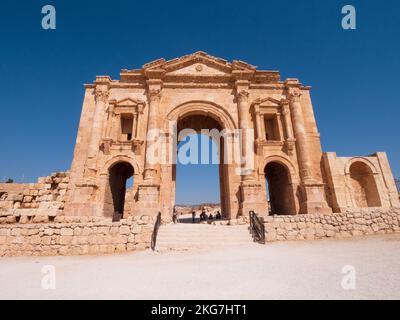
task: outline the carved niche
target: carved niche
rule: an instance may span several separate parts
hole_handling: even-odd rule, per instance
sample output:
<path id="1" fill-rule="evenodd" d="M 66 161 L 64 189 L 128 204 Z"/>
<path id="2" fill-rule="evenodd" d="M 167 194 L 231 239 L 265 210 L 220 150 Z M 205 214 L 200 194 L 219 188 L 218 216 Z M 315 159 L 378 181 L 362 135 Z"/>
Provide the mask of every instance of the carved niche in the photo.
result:
<path id="1" fill-rule="evenodd" d="M 293 155 L 294 141 L 291 126 L 290 115 L 286 106 L 286 100 L 277 100 L 271 97 L 267 97 L 265 98 L 257 98 L 252 104 L 252 115 L 256 125 L 256 152 L 260 153 L 265 147 L 277 149 L 280 149 L 289 155 Z"/>
<path id="2" fill-rule="evenodd" d="M 145 106 L 145 102 L 141 100 L 129 98 L 126 98 L 118 101 L 114 99 L 109 101 L 109 106 L 107 112 L 107 122 L 105 130 L 105 135 L 103 139 L 102 149 L 105 154 L 110 154 L 112 150 L 131 150 L 136 154 L 140 154 L 143 141 L 139 136 L 140 134 L 141 120 Z"/>

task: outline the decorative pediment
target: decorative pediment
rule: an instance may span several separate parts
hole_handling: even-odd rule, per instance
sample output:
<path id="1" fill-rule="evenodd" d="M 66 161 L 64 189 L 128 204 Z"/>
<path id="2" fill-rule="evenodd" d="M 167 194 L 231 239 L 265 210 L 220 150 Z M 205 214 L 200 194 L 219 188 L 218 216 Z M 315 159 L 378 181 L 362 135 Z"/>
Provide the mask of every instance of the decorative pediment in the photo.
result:
<path id="1" fill-rule="evenodd" d="M 126 98 L 118 101 L 114 99 L 109 102 L 112 111 L 117 114 L 120 113 L 129 112 L 134 113 L 139 112 L 137 113 L 142 113 L 145 105 L 145 102 L 141 100 L 137 99 L 130 98 Z"/>
<path id="2" fill-rule="evenodd" d="M 143 105 L 146 103 L 143 101 L 138 99 L 127 98 L 117 101 L 115 101 L 115 105 L 118 106 L 132 106 Z"/>
<path id="3" fill-rule="evenodd" d="M 252 105 L 253 111 L 253 112 L 257 113 L 266 114 L 275 114 L 279 112 L 281 112 L 282 105 L 284 105 L 286 101 L 282 100 L 278 100 L 271 97 L 267 97 L 265 98 L 259 98 L 253 101 Z"/>
<path id="4" fill-rule="evenodd" d="M 250 81 L 255 84 L 279 83 L 280 79 L 279 71 L 260 71 L 254 66 L 243 61 L 238 60 L 228 61 L 208 54 L 204 52 L 200 51 L 194 53 L 170 60 L 165 60 L 164 58 L 158 59 L 143 65 L 142 69 L 129 70 L 124 68 L 121 72 L 121 81 L 140 84 L 151 79 L 158 79 L 166 83 L 202 83 L 218 83 L 231 84 L 232 81 L 241 80 Z"/>
<path id="5" fill-rule="evenodd" d="M 277 108 L 281 106 L 283 101 L 277 100 L 271 97 L 266 97 L 268 98 L 259 98 L 252 102 L 254 106 L 265 107 L 275 107 Z"/>
<path id="6" fill-rule="evenodd" d="M 207 53 L 199 51 L 193 54 L 188 55 L 168 61 L 161 59 L 154 61 L 144 65 L 143 68 L 146 74 L 150 76 L 158 76 L 162 73 L 162 76 L 222 76 L 231 75 L 234 71 L 255 73 L 256 67 L 241 61 L 236 60 L 230 63 L 226 60 L 209 55 Z"/>
<path id="7" fill-rule="evenodd" d="M 211 67 L 203 63 L 194 63 L 190 65 L 167 73 L 166 75 L 169 76 L 222 76 L 227 75 L 227 72 L 222 71 L 219 69 Z"/>

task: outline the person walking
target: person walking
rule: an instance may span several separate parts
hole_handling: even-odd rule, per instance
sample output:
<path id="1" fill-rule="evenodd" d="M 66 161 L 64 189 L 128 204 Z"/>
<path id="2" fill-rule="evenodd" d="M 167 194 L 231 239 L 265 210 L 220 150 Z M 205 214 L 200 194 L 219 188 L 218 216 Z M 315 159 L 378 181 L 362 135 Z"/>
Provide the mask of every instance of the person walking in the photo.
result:
<path id="1" fill-rule="evenodd" d="M 192 211 L 192 222 L 195 223 L 196 214 L 195 211 Z"/>

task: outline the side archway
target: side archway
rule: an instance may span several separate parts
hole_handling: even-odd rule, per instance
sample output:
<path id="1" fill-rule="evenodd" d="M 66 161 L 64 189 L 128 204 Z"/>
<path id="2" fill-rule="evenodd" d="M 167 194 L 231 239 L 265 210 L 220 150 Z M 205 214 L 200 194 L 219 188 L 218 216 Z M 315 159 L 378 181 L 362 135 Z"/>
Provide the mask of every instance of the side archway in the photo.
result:
<path id="1" fill-rule="evenodd" d="M 298 184 L 300 181 L 295 169 L 295 168 L 291 161 L 287 158 L 282 156 L 276 155 L 272 156 L 269 156 L 264 159 L 264 168 L 269 164 L 267 163 L 274 162 L 279 163 L 285 167 L 288 170 L 290 183 L 294 184 Z"/>
<path id="2" fill-rule="evenodd" d="M 130 163 L 124 162 L 118 162 L 112 166 L 109 170 L 109 178 L 108 180 L 109 184 L 110 198 L 112 206 L 110 206 L 113 210 L 112 212 L 121 216 L 124 214 L 124 210 L 126 201 L 127 187 L 127 183 L 128 179 L 132 177 L 134 173 L 134 169 Z"/>
<path id="3" fill-rule="evenodd" d="M 375 167 L 368 161 L 361 158 L 351 160 L 346 167 L 347 176 L 349 177 L 352 193 L 352 197 L 356 206 L 360 208 L 367 207 L 381 207 L 381 201 L 375 177 L 377 173 Z"/>
<path id="4" fill-rule="evenodd" d="M 135 159 L 131 157 L 123 155 L 119 155 L 111 158 L 105 163 L 100 174 L 101 174 L 103 183 L 102 182 L 103 193 L 103 215 L 107 217 L 111 217 L 115 214 L 119 214 L 122 217 L 131 212 L 134 204 L 134 186 L 129 183 L 131 179 L 135 181 L 141 171 L 139 166 Z"/>
<path id="5" fill-rule="evenodd" d="M 124 162 L 128 163 L 133 167 L 134 171 L 134 175 L 138 175 L 142 173 L 142 171 L 138 163 L 135 158 L 129 156 L 123 155 L 119 155 L 112 157 L 106 161 L 102 168 L 100 175 L 108 175 L 109 173 L 109 169 L 115 164 L 119 162 Z"/>
<path id="6" fill-rule="evenodd" d="M 269 212 L 274 215 L 289 215 L 297 213 L 296 196 L 296 192 L 297 180 L 294 168 L 289 160 L 285 158 L 277 156 L 267 157 L 265 161 L 264 172 L 266 183 L 266 191 L 269 202 Z"/>
<path id="7" fill-rule="evenodd" d="M 375 166 L 371 161 L 366 158 L 362 157 L 353 157 L 355 158 L 351 158 L 347 163 L 345 167 L 345 174 L 348 175 L 350 174 L 350 168 L 352 165 L 353 164 L 357 162 L 363 163 L 365 166 L 369 168 L 372 174 L 378 174 L 378 171 Z"/>

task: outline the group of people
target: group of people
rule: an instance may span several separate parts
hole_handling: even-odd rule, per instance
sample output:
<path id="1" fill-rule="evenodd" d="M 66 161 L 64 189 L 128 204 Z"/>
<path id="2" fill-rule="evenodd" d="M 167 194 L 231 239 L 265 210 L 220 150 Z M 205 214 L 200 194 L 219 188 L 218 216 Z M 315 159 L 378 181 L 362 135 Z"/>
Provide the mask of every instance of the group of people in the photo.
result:
<path id="1" fill-rule="evenodd" d="M 220 211 L 217 211 L 215 215 L 215 217 L 211 212 L 208 216 L 205 209 L 203 209 L 201 214 L 200 215 L 200 221 L 204 221 L 216 219 L 218 220 L 222 219 L 222 215 L 221 215 Z M 177 223 L 178 221 L 178 215 L 175 209 L 174 207 L 174 209 L 172 219 L 174 223 Z M 195 223 L 196 219 L 196 211 L 192 211 L 192 222 Z"/>
<path id="2" fill-rule="evenodd" d="M 200 221 L 213 220 L 214 218 L 213 214 L 211 212 L 208 216 L 205 210 L 203 209 L 201 214 L 200 215 Z M 215 215 L 215 219 L 217 219 L 218 220 L 222 218 L 220 211 L 216 211 L 218 212 Z M 194 210 L 192 213 L 192 221 L 194 224 L 196 216 L 196 212 Z"/>

